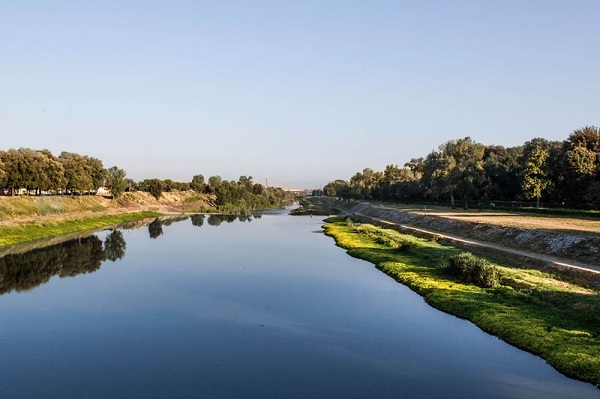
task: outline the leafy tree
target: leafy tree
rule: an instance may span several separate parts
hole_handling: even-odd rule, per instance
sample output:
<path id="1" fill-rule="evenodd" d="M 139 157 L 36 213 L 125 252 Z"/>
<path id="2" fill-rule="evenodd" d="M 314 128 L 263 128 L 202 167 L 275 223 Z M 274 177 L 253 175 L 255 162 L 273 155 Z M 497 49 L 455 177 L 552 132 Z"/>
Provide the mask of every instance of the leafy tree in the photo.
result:
<path id="1" fill-rule="evenodd" d="M 94 186 L 94 182 L 90 173 L 91 169 L 84 157 L 76 153 L 62 152 L 59 157 L 59 159 L 62 164 L 66 181 L 66 189 L 73 194 L 74 190 L 81 193 L 85 191 L 91 191 Z"/>
<path id="2" fill-rule="evenodd" d="M 370 199 L 374 198 L 377 199 L 381 196 L 378 189 L 380 180 L 384 177 L 381 172 L 375 172 L 370 168 L 366 168 L 361 172 L 359 172 L 350 178 L 350 185 L 352 196 L 356 199 Z"/>
<path id="3" fill-rule="evenodd" d="M 133 179 L 127 178 L 125 180 L 126 188 L 125 192 L 131 192 L 137 190 L 138 190 L 138 185 Z"/>
<path id="4" fill-rule="evenodd" d="M 151 179 L 148 184 L 148 192 L 154 197 L 158 200 L 161 196 L 163 191 L 163 183 L 161 180 L 157 179 Z"/>
<path id="5" fill-rule="evenodd" d="M 567 141 L 566 160 L 567 168 L 571 178 L 569 180 L 570 184 L 569 191 L 573 198 L 570 202 L 577 202 L 577 205 L 582 205 L 582 200 L 596 207 L 600 207 L 600 203 L 596 199 L 598 196 L 597 191 L 598 183 L 600 183 L 600 128 L 592 126 L 587 126 L 583 128 L 575 130 L 569 137 Z"/>
<path id="6" fill-rule="evenodd" d="M 488 199 L 504 201 L 513 201 L 521 192 L 521 188 L 519 184 L 519 175 L 521 171 L 519 160 L 523 152 L 523 146 L 506 148 L 501 146 L 486 146 L 483 159 L 483 168 L 485 172 L 485 183 L 482 195 Z"/>
<path id="7" fill-rule="evenodd" d="M 127 183 L 125 179 L 127 173 L 122 169 L 118 168 L 117 166 L 113 166 L 106 171 L 106 184 L 107 188 L 111 191 L 113 198 L 119 198 L 124 192 L 127 187 Z"/>
<path id="8" fill-rule="evenodd" d="M 206 188 L 207 193 L 216 193 L 217 189 L 221 186 L 222 182 L 222 178 L 220 176 L 216 175 L 217 176 L 213 176 L 209 177 L 208 184 Z"/>
<path id="9" fill-rule="evenodd" d="M 2 153 L 3 155 L 3 151 L 0 151 L 0 186 L 4 186 L 6 183 L 6 181 L 5 180 L 7 175 L 4 169 L 4 164 L 2 160 L 3 158 Z"/>
<path id="10" fill-rule="evenodd" d="M 97 158 L 86 156 L 83 157 L 85 162 L 85 167 L 91 179 L 92 183 L 92 191 L 94 191 L 101 187 L 104 183 L 105 179 L 105 170 L 103 166 L 102 161 Z"/>
<path id="11" fill-rule="evenodd" d="M 482 163 L 485 147 L 482 145 L 472 141 L 470 137 L 466 137 L 462 139 L 449 141 L 440 147 L 439 156 L 437 160 L 437 167 L 433 172 L 432 176 L 437 185 L 440 192 L 450 194 L 451 201 L 453 209 L 455 207 L 454 198 L 454 193 L 459 191 L 464 201 L 464 207 L 468 210 L 468 201 L 471 195 L 476 192 L 477 184 L 480 184 L 483 177 L 483 167 Z"/>
<path id="12" fill-rule="evenodd" d="M 51 191 L 49 190 L 57 191 L 65 187 L 66 183 L 63 166 L 59 159 L 52 154 L 49 150 L 45 149 L 37 152 L 42 158 L 41 175 L 38 188 L 45 191 Z"/>
<path id="13" fill-rule="evenodd" d="M 200 174 L 200 175 L 194 175 L 190 184 L 190 188 L 195 191 L 200 192 L 204 192 L 205 186 L 205 180 L 204 176 Z"/>
<path id="14" fill-rule="evenodd" d="M 522 180 L 521 184 L 523 192 L 526 198 L 531 199 L 536 198 L 536 207 L 540 207 L 540 200 L 543 193 L 546 190 L 550 183 L 545 167 L 546 161 L 548 157 L 548 151 L 537 145 L 533 145 L 532 148 L 528 149 L 525 161 Z"/>

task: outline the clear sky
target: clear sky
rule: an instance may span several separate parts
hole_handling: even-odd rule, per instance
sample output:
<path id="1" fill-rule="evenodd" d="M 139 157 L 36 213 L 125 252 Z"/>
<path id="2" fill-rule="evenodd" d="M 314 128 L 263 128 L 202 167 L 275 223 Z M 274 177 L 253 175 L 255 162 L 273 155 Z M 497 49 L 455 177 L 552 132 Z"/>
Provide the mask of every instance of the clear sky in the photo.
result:
<path id="1" fill-rule="evenodd" d="M 26 147 L 51 150 L 57 156 L 64 150 L 101 158 L 105 167 L 120 166 L 135 180 L 157 177 L 189 182 L 194 174 L 219 175 L 228 180 L 251 174 L 256 182 L 300 188 L 316 188 L 338 178 L 346 179 L 366 167 L 381 171 L 388 164 L 403 164 L 414 157 L 424 156 L 448 140 L 469 136 L 479 143 L 515 146 L 535 137 L 564 141 L 575 128 L 600 124 L 600 1 L 375 1 L 254 1 L 4 0 L 0 2 L 0 149 Z"/>

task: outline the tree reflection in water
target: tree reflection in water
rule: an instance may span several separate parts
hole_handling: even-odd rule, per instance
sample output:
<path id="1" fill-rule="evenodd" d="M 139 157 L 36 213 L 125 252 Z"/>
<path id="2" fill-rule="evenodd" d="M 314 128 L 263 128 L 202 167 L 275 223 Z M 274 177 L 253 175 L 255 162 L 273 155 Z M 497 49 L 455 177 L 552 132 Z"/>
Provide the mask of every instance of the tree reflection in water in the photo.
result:
<path id="1" fill-rule="evenodd" d="M 80 274 L 94 272 L 100 268 L 103 261 L 108 258 L 102 242 L 97 236 L 93 235 L 88 237 L 73 240 L 20 254 L 11 254 L 0 258 L 0 294 L 5 294 L 14 291 L 20 292 L 30 290 L 49 281 L 53 276 L 66 277 L 73 277 Z M 120 237 L 121 243 L 118 244 L 121 249 L 120 256 L 123 257 L 125 253 L 125 242 L 122 235 Z M 113 242 L 118 241 L 113 236 Z"/>
<path id="2" fill-rule="evenodd" d="M 204 223 L 205 217 L 205 215 L 203 214 L 193 214 L 195 215 L 191 215 L 191 219 L 192 225 L 198 227 L 202 227 Z"/>
<path id="3" fill-rule="evenodd" d="M 100 269 L 102 262 L 109 260 L 113 262 L 124 258 L 126 251 L 126 242 L 121 230 L 114 230 L 108 234 L 103 242 L 95 235 L 72 240 L 19 254 L 6 255 L 0 259 L 0 295 L 15 291 L 19 292 L 30 290 L 47 282 L 54 276 L 65 277 L 73 277 L 81 274 L 94 272 Z M 260 215 L 209 215 L 207 219 L 204 214 L 191 215 L 192 225 L 202 227 L 206 218 L 209 225 L 218 226 L 224 222 L 231 223 L 237 220 L 244 222 L 249 222 L 254 218 L 260 218 Z M 148 225 L 149 234 L 151 238 L 156 238 L 163 234 L 163 227 L 175 222 L 186 220 L 187 216 L 162 221 L 158 218 Z"/>
<path id="4" fill-rule="evenodd" d="M 216 214 L 212 214 L 208 216 L 208 224 L 212 226 L 218 226 L 224 222 L 231 223 L 237 220 L 241 222 L 248 222 L 252 221 L 253 215 L 228 215 Z M 202 222 L 197 226 L 202 226 L 203 222 L 203 217 Z M 193 219 L 192 222 L 195 226 L 198 224 L 194 224 Z M 194 215 L 197 216 L 205 216 L 203 215 Z"/>
<path id="5" fill-rule="evenodd" d="M 126 247 L 126 243 L 124 238 L 122 232 L 118 230 L 114 230 L 107 236 L 104 242 L 104 248 L 106 259 L 114 262 L 121 259 L 125 256 Z"/>
<path id="6" fill-rule="evenodd" d="M 155 239 L 159 237 L 159 236 L 163 234 L 162 224 L 159 218 L 156 218 L 153 222 L 148 225 L 148 229 L 150 238 Z"/>

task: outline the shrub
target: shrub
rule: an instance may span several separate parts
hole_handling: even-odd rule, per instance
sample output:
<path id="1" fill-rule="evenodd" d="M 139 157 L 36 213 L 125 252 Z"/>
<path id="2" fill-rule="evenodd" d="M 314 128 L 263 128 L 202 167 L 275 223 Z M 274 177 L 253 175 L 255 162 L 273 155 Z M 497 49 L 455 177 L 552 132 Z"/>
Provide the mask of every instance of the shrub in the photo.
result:
<path id="1" fill-rule="evenodd" d="M 441 269 L 446 273 L 457 277 L 461 280 L 467 283 L 472 283 L 481 287 L 489 288 L 498 286 L 499 282 L 499 274 L 495 267 L 486 260 L 478 257 L 470 253 L 464 253 L 450 257 L 447 264 Z"/>

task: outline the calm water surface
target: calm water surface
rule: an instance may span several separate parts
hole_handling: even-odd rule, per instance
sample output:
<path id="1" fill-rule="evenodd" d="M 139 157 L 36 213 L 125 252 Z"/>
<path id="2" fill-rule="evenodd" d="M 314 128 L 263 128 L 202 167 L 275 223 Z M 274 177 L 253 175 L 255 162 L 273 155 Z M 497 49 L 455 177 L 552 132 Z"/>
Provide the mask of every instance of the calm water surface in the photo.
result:
<path id="1" fill-rule="evenodd" d="M 600 392 L 591 385 L 565 378 L 536 357 L 516 349 L 483 332 L 470 323 L 431 309 L 421 298 L 374 268 L 370 263 L 351 258 L 329 238 L 320 233 L 321 219 L 276 215 L 267 215 L 247 221 L 198 216 L 175 222 L 158 222 L 137 229 L 98 233 L 90 237 L 23 254 L 5 256 L 0 262 L 0 394 L 1 398 L 137 398 L 226 397 L 455 398 L 599 398 Z"/>

